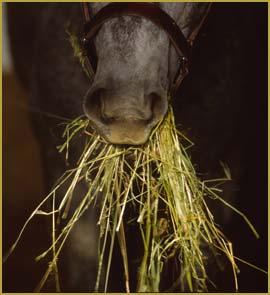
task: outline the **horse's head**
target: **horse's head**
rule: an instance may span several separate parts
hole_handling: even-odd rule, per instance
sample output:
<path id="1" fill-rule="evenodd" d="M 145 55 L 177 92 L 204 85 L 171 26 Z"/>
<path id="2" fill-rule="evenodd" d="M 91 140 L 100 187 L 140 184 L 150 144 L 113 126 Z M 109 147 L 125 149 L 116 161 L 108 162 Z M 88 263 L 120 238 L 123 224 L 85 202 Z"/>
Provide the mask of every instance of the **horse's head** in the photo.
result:
<path id="1" fill-rule="evenodd" d="M 108 142 L 115 144 L 129 144 L 138 145 L 146 142 L 153 127 L 161 120 L 167 111 L 168 90 L 179 68 L 177 61 L 179 57 L 174 48 L 170 43 L 167 33 L 150 20 L 139 16 L 120 16 L 109 20 L 103 24 L 94 39 L 98 61 L 94 81 L 84 100 L 84 109 L 87 116 L 93 123 L 100 134 L 105 137 Z M 208 8 L 209 3 L 159 3 L 160 7 L 175 20 L 186 38 L 190 36 L 201 22 Z M 91 3 L 92 14 L 97 14 L 107 3 Z"/>

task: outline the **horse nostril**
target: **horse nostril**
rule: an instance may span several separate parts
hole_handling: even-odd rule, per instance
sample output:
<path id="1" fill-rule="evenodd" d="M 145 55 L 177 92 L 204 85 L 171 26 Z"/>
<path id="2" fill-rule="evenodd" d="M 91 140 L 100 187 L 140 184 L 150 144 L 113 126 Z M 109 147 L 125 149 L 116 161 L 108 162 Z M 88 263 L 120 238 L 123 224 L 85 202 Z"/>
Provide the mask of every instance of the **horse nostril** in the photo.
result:
<path id="1" fill-rule="evenodd" d="M 162 95 L 155 92 L 153 92 L 148 95 L 148 99 L 150 100 L 151 106 L 152 115 L 151 122 L 153 124 L 155 124 L 163 118 L 167 111 L 168 105 L 167 95 Z"/>
<path id="2" fill-rule="evenodd" d="M 83 106 L 85 114 L 89 119 L 95 122 L 98 121 L 100 121 L 102 117 L 102 97 L 103 93 L 105 90 L 101 88 L 102 89 L 97 89 L 88 94 L 87 95 L 84 101 Z"/>
<path id="3" fill-rule="evenodd" d="M 106 91 L 104 88 L 100 88 L 93 91 L 86 96 L 84 103 L 84 111 L 87 117 L 93 122 L 97 125 L 103 124 L 104 125 L 108 125 L 112 124 L 118 119 L 118 115 L 109 113 L 108 110 L 108 105 L 106 111 L 105 102 Z"/>

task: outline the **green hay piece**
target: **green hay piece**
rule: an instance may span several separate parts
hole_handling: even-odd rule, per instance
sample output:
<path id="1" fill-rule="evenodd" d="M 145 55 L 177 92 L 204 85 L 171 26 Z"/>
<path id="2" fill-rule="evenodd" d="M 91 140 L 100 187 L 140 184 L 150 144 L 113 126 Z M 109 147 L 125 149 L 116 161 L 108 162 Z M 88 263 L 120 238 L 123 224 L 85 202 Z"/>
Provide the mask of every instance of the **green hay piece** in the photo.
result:
<path id="1" fill-rule="evenodd" d="M 68 36 L 68 39 L 72 48 L 74 53 L 74 57 L 77 58 L 83 70 L 89 79 L 90 80 L 92 80 L 93 76 L 93 73 L 89 73 L 86 64 L 87 62 L 86 55 L 81 46 L 79 39 L 76 34 L 72 32 L 69 25 L 66 25 L 66 29 L 65 30 Z"/>

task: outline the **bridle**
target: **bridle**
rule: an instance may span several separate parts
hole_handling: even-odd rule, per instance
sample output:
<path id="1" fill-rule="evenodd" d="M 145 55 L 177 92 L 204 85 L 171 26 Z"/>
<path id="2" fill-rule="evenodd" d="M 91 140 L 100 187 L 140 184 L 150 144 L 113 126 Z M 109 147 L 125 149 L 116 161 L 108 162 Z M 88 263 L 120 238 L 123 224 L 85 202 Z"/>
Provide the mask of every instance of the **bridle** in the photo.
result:
<path id="1" fill-rule="evenodd" d="M 98 13 L 93 16 L 92 17 L 88 3 L 84 2 L 81 4 L 84 21 L 84 33 L 82 38 L 82 42 L 85 54 L 86 62 L 86 66 L 91 75 L 95 74 L 97 66 L 97 56 L 93 40 L 95 36 L 103 24 L 113 18 L 124 16 L 139 16 L 147 19 L 151 21 L 166 32 L 179 57 L 179 68 L 175 78 L 170 88 L 170 93 L 173 97 L 179 88 L 180 84 L 189 72 L 192 45 L 199 30 L 203 23 L 210 8 L 211 4 L 209 3 L 208 9 L 199 25 L 193 31 L 187 39 L 185 37 L 176 22 L 164 11 L 160 7 L 153 3 L 147 2 L 131 2 L 127 3 L 121 2 L 117 2 L 111 3 L 102 8 Z"/>

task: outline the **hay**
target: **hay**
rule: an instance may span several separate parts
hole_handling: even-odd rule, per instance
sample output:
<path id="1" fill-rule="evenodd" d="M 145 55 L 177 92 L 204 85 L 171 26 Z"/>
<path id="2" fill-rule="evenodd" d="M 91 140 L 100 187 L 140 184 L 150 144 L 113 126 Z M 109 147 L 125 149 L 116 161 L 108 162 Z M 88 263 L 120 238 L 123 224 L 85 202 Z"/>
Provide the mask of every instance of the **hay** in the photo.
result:
<path id="1" fill-rule="evenodd" d="M 75 168 L 66 171 L 49 194 L 33 212 L 24 225 L 17 239 L 6 256 L 4 260 L 13 252 L 21 237 L 26 227 L 35 215 L 46 215 L 51 218 L 52 228 L 52 244 L 47 250 L 36 258 L 37 262 L 48 255 L 52 257 L 47 270 L 35 291 L 40 292 L 51 274 L 55 274 L 55 289 L 60 292 L 59 274 L 57 263 L 61 252 L 73 227 L 90 206 L 100 203 L 100 211 L 98 220 L 99 232 L 99 263 L 95 291 L 107 291 L 111 263 L 115 246 L 115 238 L 117 237 L 123 260 L 126 291 L 130 292 L 129 281 L 129 260 L 126 249 L 130 246 L 126 243 L 125 228 L 130 221 L 124 219 L 127 206 L 131 203 L 134 208 L 133 214 L 136 218 L 135 222 L 140 230 L 144 251 L 138 273 L 137 292 L 159 292 L 163 267 L 171 259 L 178 261 L 180 268 L 174 285 L 193 292 L 207 291 L 207 285 L 209 281 L 203 249 L 207 246 L 214 254 L 219 253 L 225 254 L 231 264 L 235 282 L 235 290 L 238 289 L 237 276 L 238 270 L 233 253 L 232 246 L 215 223 L 214 218 L 207 206 L 205 198 L 209 197 L 219 200 L 243 217 L 255 235 L 259 237 L 254 228 L 245 215 L 230 205 L 217 194 L 216 186 L 212 188 L 207 185 L 210 181 L 203 182 L 198 178 L 188 155 L 187 150 L 191 143 L 181 134 L 176 130 L 172 109 L 169 108 L 168 114 L 152 133 L 149 140 L 143 147 L 124 147 L 111 145 L 107 143 L 96 133 L 89 134 L 90 121 L 81 117 L 66 125 L 64 133 L 64 144 L 58 148 L 60 152 L 65 153 L 65 159 L 69 160 L 69 151 L 71 142 L 76 140 L 78 136 L 85 138 L 85 145 Z M 74 211 L 70 210 L 70 203 L 78 197 L 74 194 L 75 188 L 81 181 L 85 181 L 89 188 Z M 52 200 L 52 210 L 48 212 L 42 209 L 46 203 Z M 62 195 L 58 192 L 63 185 L 67 185 L 66 193 Z M 101 274 L 105 274 L 105 281 L 101 287 Z M 61 231 L 55 229 L 62 223 Z M 246 263 L 258 270 L 264 271 L 250 264 Z M 106 258 L 105 252 L 109 249 L 109 253 Z"/>
<path id="2" fill-rule="evenodd" d="M 183 291 L 199 292 L 207 290 L 208 277 L 203 249 L 207 246 L 214 254 L 219 253 L 225 254 L 231 264 L 234 277 L 236 292 L 238 288 L 237 278 L 238 268 L 234 259 L 246 262 L 233 256 L 232 245 L 214 222 L 214 218 L 207 206 L 205 198 L 209 197 L 220 201 L 243 217 L 255 235 L 259 236 L 245 215 L 229 204 L 218 195 L 216 187 L 212 188 L 198 178 L 186 150 L 192 144 L 181 134 L 176 129 L 172 110 L 170 107 L 168 113 L 163 121 L 153 131 L 147 144 L 140 147 L 124 147 L 107 144 L 99 135 L 89 133 L 90 122 L 81 116 L 67 125 L 63 135 L 65 139 L 64 144 L 59 148 L 59 152 L 65 152 L 65 159 L 69 159 L 70 142 L 76 140 L 77 136 L 85 135 L 85 145 L 76 167 L 65 172 L 48 196 L 42 201 L 27 220 L 20 233 L 4 260 L 13 252 L 21 237 L 26 227 L 36 214 L 47 215 L 51 217 L 52 230 L 52 244 L 47 250 L 36 258 L 37 262 L 50 254 L 52 258 L 46 271 L 35 291 L 40 292 L 50 275 L 54 273 L 56 290 L 60 292 L 58 265 L 59 256 L 73 227 L 90 206 L 100 203 L 100 211 L 98 220 L 99 232 L 99 263 L 95 287 L 95 291 L 107 291 L 112 258 L 115 247 L 115 238 L 117 237 L 123 260 L 126 292 L 130 292 L 129 281 L 129 259 L 127 253 L 128 246 L 125 235 L 125 228 L 129 222 L 125 220 L 126 209 L 131 203 L 134 208 L 135 222 L 140 230 L 144 251 L 138 273 L 137 292 L 159 292 L 164 266 L 171 259 L 178 261 L 179 267 L 177 277 L 172 288 L 180 285 Z M 76 198 L 74 191 L 76 187 L 83 179 L 88 185 L 88 190 L 74 211 L 70 210 L 71 200 Z M 74 53 L 89 77 L 85 64 L 85 59 L 75 35 L 67 31 Z M 41 208 L 52 199 L 52 210 L 47 212 Z M 59 195 L 59 190 L 64 184 L 68 187 L 64 196 Z M 63 222 L 61 231 L 56 231 L 57 226 Z M 105 273 L 103 286 L 101 286 L 101 275 Z M 60 197 L 60 203 L 56 207 L 56 200 Z M 263 271 L 255 266 L 248 264 L 258 270 Z M 228 169 L 224 173 L 229 177 Z"/>
<path id="3" fill-rule="evenodd" d="M 176 284 L 192 292 L 207 290 L 207 274 L 203 249 L 207 244 L 213 252 L 223 252 L 228 258 L 232 266 L 235 282 L 235 287 L 237 291 L 237 275 L 238 269 L 235 262 L 231 244 L 222 233 L 215 223 L 214 219 L 205 202 L 205 196 L 217 198 L 216 192 L 198 179 L 187 153 L 184 143 L 190 144 L 176 129 L 171 107 L 163 122 L 153 132 L 147 144 L 141 147 L 126 147 L 116 146 L 105 143 L 99 135 L 89 136 L 87 130 L 89 123 L 88 119 L 79 118 L 67 125 L 64 133 L 65 141 L 58 151 L 65 152 L 67 160 L 70 141 L 76 140 L 76 136 L 84 134 L 86 142 L 77 167 L 66 172 L 49 195 L 53 198 L 57 197 L 58 190 L 65 183 L 69 182 L 68 187 L 57 209 L 53 200 L 52 211 L 46 213 L 39 208 L 36 213 L 52 215 L 52 244 L 49 249 L 37 257 L 37 261 L 51 253 L 52 259 L 47 270 L 36 291 L 40 291 L 51 273 L 55 273 L 57 289 L 60 290 L 58 275 L 57 261 L 64 245 L 74 225 L 89 207 L 97 203 L 101 203 L 98 221 L 100 246 L 99 251 L 99 264 L 96 282 L 95 291 L 107 291 L 111 262 L 115 245 L 115 237 L 117 236 L 123 259 L 126 290 L 129 293 L 129 264 L 124 226 L 128 226 L 124 219 L 126 207 L 131 202 L 135 209 L 136 222 L 140 230 L 144 248 L 144 253 L 139 267 L 137 288 L 137 292 L 158 292 L 164 264 L 170 259 L 178 259 L 180 267 Z M 70 213 L 70 202 L 75 198 L 74 189 L 83 178 L 88 183 L 88 190 L 74 211 Z M 65 220 L 65 225 L 57 237 L 55 219 Z M 105 281 L 101 287 L 101 274 L 105 272 Z M 106 249 L 109 249 L 109 256 L 105 257 Z"/>

